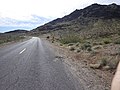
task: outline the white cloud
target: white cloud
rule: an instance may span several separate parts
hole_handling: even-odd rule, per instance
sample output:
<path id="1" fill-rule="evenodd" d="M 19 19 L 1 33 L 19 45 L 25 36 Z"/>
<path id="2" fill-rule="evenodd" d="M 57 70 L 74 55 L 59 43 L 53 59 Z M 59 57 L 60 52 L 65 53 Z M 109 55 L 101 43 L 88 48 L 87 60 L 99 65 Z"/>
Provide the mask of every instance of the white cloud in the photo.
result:
<path id="1" fill-rule="evenodd" d="M 30 19 L 31 20 L 19 20 L 8 18 L 4 17 L 6 18 L 0 18 L 0 26 L 8 26 L 21 27 L 27 26 L 28 27 L 32 27 L 37 25 L 41 25 L 51 20 L 43 17 L 41 17 L 34 15 L 32 15 Z"/>
<path id="2" fill-rule="evenodd" d="M 32 15 L 32 14 L 44 17 L 56 17 L 54 18 L 64 16 L 66 14 L 67 14 L 76 9 L 79 9 L 84 7 L 93 3 L 109 3 L 116 2 L 120 3 L 120 1 L 118 0 L 88 0 L 90 1 L 86 0 L 0 0 L 0 15 L 2 15 L 2 17 L 10 17 L 16 19 L 29 19 L 30 15 Z"/>

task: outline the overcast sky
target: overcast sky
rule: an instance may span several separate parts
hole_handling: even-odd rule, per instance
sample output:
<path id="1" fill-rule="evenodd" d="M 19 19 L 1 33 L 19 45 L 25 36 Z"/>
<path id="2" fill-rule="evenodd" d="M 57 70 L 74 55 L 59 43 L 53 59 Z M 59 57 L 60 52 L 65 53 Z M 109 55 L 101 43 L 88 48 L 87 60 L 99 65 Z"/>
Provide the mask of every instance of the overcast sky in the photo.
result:
<path id="1" fill-rule="evenodd" d="M 81 9 L 85 7 L 94 3 L 103 4 L 108 4 L 115 3 L 120 5 L 120 0 L 0 0 L 0 32 L 3 32 L 8 30 L 21 29 L 29 29 L 29 30 L 41 25 L 54 19 L 62 17 L 72 12 L 76 9 Z"/>

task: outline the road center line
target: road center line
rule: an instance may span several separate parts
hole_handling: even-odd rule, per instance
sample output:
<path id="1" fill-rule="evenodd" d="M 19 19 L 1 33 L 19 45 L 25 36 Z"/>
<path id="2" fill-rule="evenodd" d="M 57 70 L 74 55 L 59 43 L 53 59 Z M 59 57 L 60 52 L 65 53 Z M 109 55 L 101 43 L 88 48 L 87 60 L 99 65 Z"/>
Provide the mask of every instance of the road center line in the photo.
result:
<path id="1" fill-rule="evenodd" d="M 22 54 L 26 49 L 25 47 L 22 51 L 21 50 L 19 54 Z"/>

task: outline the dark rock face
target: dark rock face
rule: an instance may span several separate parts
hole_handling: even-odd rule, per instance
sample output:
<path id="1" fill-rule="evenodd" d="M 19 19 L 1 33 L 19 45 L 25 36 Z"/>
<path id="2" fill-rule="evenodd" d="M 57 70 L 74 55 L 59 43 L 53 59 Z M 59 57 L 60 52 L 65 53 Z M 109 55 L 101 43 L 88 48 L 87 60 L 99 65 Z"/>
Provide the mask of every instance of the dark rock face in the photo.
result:
<path id="1" fill-rule="evenodd" d="M 93 5 L 86 7 L 88 8 L 83 9 L 83 10 L 82 14 L 83 12 L 83 17 L 94 17 L 107 19 L 116 18 L 120 18 L 120 6 L 115 4 L 105 5 L 93 4 Z"/>
<path id="2" fill-rule="evenodd" d="M 53 24 L 61 22 L 69 21 L 77 19 L 79 17 L 88 17 L 103 18 L 107 19 L 114 18 L 120 18 L 120 5 L 117 5 L 113 3 L 114 4 L 107 5 L 93 4 L 83 9 L 79 9 L 81 10 L 76 9 L 75 11 L 68 15 L 63 17 L 64 18 L 59 18 L 55 20 L 54 20 L 51 22 L 49 23 Z"/>

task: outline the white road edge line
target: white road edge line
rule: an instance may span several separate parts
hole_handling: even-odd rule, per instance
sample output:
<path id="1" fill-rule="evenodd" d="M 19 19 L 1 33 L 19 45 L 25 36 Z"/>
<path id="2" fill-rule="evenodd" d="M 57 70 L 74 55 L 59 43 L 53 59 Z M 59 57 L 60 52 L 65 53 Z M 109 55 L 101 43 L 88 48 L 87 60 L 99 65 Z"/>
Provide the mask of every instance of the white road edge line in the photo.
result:
<path id="1" fill-rule="evenodd" d="M 26 49 L 25 47 L 22 51 L 21 50 L 19 54 L 22 54 Z"/>

